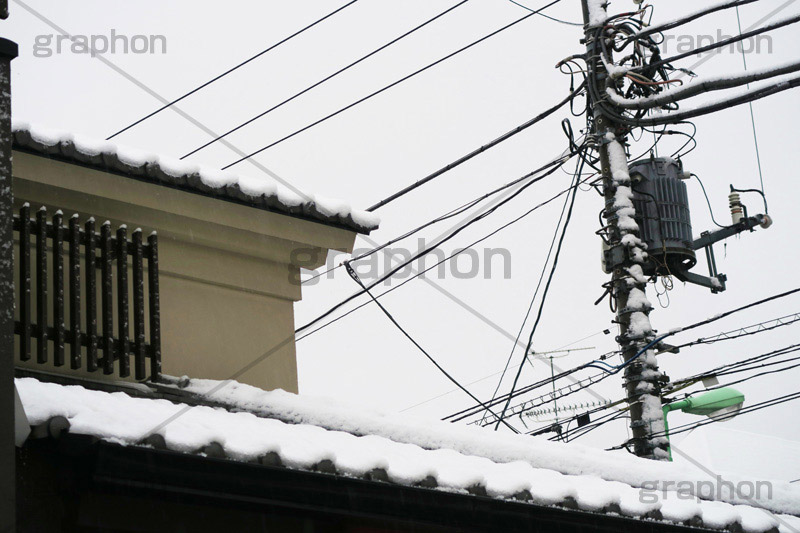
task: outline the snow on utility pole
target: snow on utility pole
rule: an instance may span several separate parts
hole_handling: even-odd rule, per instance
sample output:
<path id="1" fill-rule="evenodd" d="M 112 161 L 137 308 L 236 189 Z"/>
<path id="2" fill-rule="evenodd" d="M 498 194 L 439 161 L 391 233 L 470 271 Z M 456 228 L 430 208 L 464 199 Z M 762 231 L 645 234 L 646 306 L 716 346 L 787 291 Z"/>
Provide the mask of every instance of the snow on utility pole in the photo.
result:
<path id="1" fill-rule="evenodd" d="M 11 127 L 11 109 L 10 62 L 17 54 L 17 44 L 0 37 L 0 531 L 15 531 L 15 439 L 14 344 L 14 296 L 12 210 Z M 7 11 L 7 4 L 0 7 L 0 16 Z"/>
<path id="2" fill-rule="evenodd" d="M 647 281 L 642 267 L 647 257 L 645 247 L 639 237 L 639 227 L 634 218 L 635 210 L 625 147 L 625 129 L 606 116 L 597 101 L 605 94 L 605 85 L 609 78 L 602 56 L 599 38 L 607 19 L 606 0 L 582 0 L 587 54 L 586 60 L 590 71 L 588 96 L 592 115 L 592 139 L 599 150 L 605 203 L 604 217 L 607 221 L 608 250 L 606 254 L 606 268 L 612 272 L 611 293 L 616 303 L 616 321 L 620 327 L 618 341 L 626 365 L 624 375 L 627 401 L 630 407 L 633 451 L 640 457 L 667 460 L 666 439 L 652 436 L 664 432 L 660 387 L 665 378 L 658 368 L 654 350 L 645 348 L 656 338 L 648 317 L 652 307 L 645 295 Z"/>

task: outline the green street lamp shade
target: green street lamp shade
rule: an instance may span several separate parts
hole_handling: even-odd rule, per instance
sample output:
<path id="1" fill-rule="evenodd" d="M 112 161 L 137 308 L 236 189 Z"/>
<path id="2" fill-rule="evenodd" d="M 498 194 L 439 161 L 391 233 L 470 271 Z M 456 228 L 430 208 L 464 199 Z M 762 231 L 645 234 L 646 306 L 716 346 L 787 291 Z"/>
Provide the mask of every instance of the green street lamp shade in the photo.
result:
<path id="1" fill-rule="evenodd" d="M 725 387 L 671 403 L 662 406 L 666 436 L 669 440 L 669 429 L 667 416 L 670 411 L 680 410 L 687 413 L 707 416 L 717 421 L 723 421 L 734 417 L 742 407 L 745 399 L 744 395 L 733 388 Z M 669 460 L 672 461 L 671 446 L 669 452 Z"/>
<path id="2" fill-rule="evenodd" d="M 744 395 L 735 389 L 726 387 L 711 391 L 701 395 L 687 398 L 671 405 L 671 410 L 679 409 L 687 413 L 708 416 L 715 419 L 730 418 L 736 414 L 741 408 L 745 399 Z"/>

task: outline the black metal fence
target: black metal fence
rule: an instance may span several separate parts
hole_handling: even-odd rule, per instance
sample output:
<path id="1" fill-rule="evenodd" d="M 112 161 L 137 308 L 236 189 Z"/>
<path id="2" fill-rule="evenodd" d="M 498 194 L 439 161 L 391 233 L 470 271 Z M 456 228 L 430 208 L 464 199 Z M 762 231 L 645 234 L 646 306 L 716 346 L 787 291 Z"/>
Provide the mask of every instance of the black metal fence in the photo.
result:
<path id="1" fill-rule="evenodd" d="M 39 208 L 35 220 L 30 218 L 30 206 L 25 204 L 14 218 L 13 227 L 19 236 L 19 320 L 15 322 L 15 332 L 20 338 L 20 360 L 31 360 L 31 338 L 36 339 L 36 363 L 47 364 L 49 358 L 48 347 L 51 340 L 53 345 L 53 363 L 57 368 L 65 365 L 65 346 L 69 344 L 69 368 L 82 369 L 82 355 L 85 347 L 86 368 L 90 373 L 101 369 L 106 376 L 114 373 L 115 362 L 119 363 L 119 377 L 128 377 L 131 373 L 130 356 L 133 355 L 135 380 L 148 379 L 147 361 L 149 357 L 149 378 L 156 381 L 160 375 L 161 359 L 158 258 L 157 234 L 151 234 L 145 244 L 140 228 L 134 231 L 129 242 L 126 226 L 119 226 L 114 237 L 110 222 L 102 224 L 99 234 L 95 232 L 95 221 L 90 217 L 81 229 L 76 213 L 64 227 L 62 212 L 56 212 L 48 223 L 46 207 Z M 32 285 L 31 244 L 33 236 L 35 240 L 36 323 L 32 322 Z M 131 255 L 133 335 L 130 339 L 128 262 Z M 68 272 L 69 300 L 69 328 L 65 314 L 65 268 Z M 100 332 L 98 332 L 97 269 L 100 273 Z M 114 276 L 116 280 L 117 334 L 114 337 Z M 52 289 L 52 327 L 49 323 L 48 286 Z M 146 341 L 145 312 L 149 313 L 149 342 Z M 147 311 L 145 307 L 145 257 L 147 261 Z M 83 258 L 84 305 L 82 310 L 81 262 Z M 52 275 L 48 278 L 48 247 L 52 257 Z M 85 312 L 85 332 L 81 326 L 81 316 Z M 65 267 L 65 241 L 67 246 L 68 263 Z"/>

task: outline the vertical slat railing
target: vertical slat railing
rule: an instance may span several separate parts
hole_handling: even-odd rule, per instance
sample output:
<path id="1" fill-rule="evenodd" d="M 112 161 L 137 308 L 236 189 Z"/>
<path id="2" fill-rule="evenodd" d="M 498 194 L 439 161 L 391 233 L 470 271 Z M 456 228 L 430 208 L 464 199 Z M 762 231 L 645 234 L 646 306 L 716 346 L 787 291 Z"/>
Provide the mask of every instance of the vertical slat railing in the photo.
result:
<path id="1" fill-rule="evenodd" d="M 37 214 L 37 221 L 36 234 L 37 238 L 36 251 L 37 289 L 37 363 L 42 364 L 47 363 L 48 359 L 47 304 L 47 216 L 46 208 L 42 207 Z"/>
<path id="2" fill-rule="evenodd" d="M 82 230 L 76 213 L 65 227 L 61 211 L 56 212 L 49 226 L 46 207 L 42 207 L 32 221 L 29 206 L 26 202 L 20 209 L 19 220 L 14 220 L 14 229 L 19 232 L 20 246 L 19 273 L 20 277 L 19 320 L 15 325 L 15 333 L 20 335 L 20 360 L 30 361 L 32 338 L 37 340 L 36 361 L 41 364 L 49 363 L 48 340 L 54 343 L 54 366 L 65 366 L 66 344 L 69 344 L 69 367 L 74 370 L 81 369 L 85 345 L 87 371 L 93 372 L 101 368 L 106 376 L 114 373 L 115 361 L 120 360 L 119 375 L 124 378 L 131 375 L 131 353 L 134 357 L 134 373 L 136 381 L 148 379 L 147 357 L 150 357 L 149 378 L 157 381 L 161 372 L 161 337 L 158 244 L 155 231 L 144 241 L 141 227 L 135 230 L 128 241 L 127 226 L 121 225 L 114 236 L 109 220 L 103 224 L 98 235 L 95 231 L 95 220 L 90 218 Z M 31 258 L 32 236 L 36 239 L 35 251 L 36 257 L 36 323 L 32 322 L 33 267 Z M 48 324 L 48 290 L 52 290 L 53 320 L 51 328 Z M 48 278 L 48 249 L 52 250 L 52 284 Z M 85 328 L 82 328 L 82 290 L 85 290 Z M 132 281 L 129 288 L 128 256 L 131 256 Z M 100 270 L 100 303 L 98 307 L 97 270 Z M 81 276 L 82 260 L 85 270 L 83 286 Z M 132 289 L 133 317 L 129 307 Z M 148 340 L 146 322 L 148 317 L 150 326 Z M 68 264 L 67 281 L 64 271 Z M 69 303 L 64 302 L 68 291 Z M 132 317 L 133 321 L 132 336 L 130 321 Z M 97 246 L 100 250 L 98 266 Z M 116 281 L 114 272 L 116 258 Z"/>
<path id="3" fill-rule="evenodd" d="M 30 250 L 31 238 L 30 209 L 29 203 L 25 203 L 20 210 L 20 291 L 20 301 L 19 316 L 21 325 L 20 338 L 20 359 L 25 362 L 31 359 L 31 263 Z"/>
<path id="4" fill-rule="evenodd" d="M 158 241 L 156 232 L 153 232 L 148 238 L 148 273 L 149 289 L 148 293 L 150 317 L 150 348 L 151 378 L 156 379 L 160 376 L 161 368 L 161 346 L 160 313 L 159 273 L 158 258 Z"/>
<path id="5" fill-rule="evenodd" d="M 110 220 L 102 224 L 100 241 L 101 253 L 101 311 L 103 336 L 102 340 L 103 356 L 103 373 L 108 375 L 113 373 L 114 365 L 113 312 L 113 285 L 112 276 L 113 254 Z"/>
<path id="6" fill-rule="evenodd" d="M 91 372 L 97 371 L 98 366 L 97 347 L 98 343 L 97 334 L 97 313 L 96 270 L 96 244 L 95 223 L 94 218 L 90 218 L 85 224 L 85 233 L 86 237 L 85 246 L 85 276 L 86 298 L 86 334 L 87 356 L 87 369 Z"/>
<path id="7" fill-rule="evenodd" d="M 74 214 L 69 220 L 69 251 L 70 321 L 70 368 L 74 370 L 81 368 L 81 347 L 82 343 L 81 326 L 81 305 L 80 270 L 80 243 L 81 239 L 78 214 Z"/>
<path id="8" fill-rule="evenodd" d="M 133 259 L 132 263 L 134 311 L 134 353 L 135 379 L 142 380 L 146 378 L 146 351 L 145 328 L 144 295 L 143 260 L 143 249 L 142 232 L 141 228 L 137 228 L 132 235 Z"/>
<path id="9" fill-rule="evenodd" d="M 59 209 L 52 218 L 52 226 L 53 230 L 52 237 L 53 285 L 52 289 L 53 307 L 54 343 L 53 358 L 55 367 L 63 366 L 65 361 L 65 327 L 64 284 L 63 229 L 63 214 Z"/>
<path id="10" fill-rule="evenodd" d="M 129 347 L 129 325 L 127 259 L 128 255 L 127 228 L 123 225 L 117 229 L 117 301 L 118 329 L 117 352 L 117 358 L 120 364 L 119 373 L 121 377 L 128 377 L 130 374 Z"/>

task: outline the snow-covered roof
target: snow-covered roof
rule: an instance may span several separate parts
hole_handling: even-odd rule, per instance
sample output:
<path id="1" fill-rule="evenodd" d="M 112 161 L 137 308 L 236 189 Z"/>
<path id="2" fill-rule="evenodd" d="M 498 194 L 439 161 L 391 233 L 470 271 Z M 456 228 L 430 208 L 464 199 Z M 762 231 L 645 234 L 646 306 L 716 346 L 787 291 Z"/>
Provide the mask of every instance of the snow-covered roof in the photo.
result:
<path id="1" fill-rule="evenodd" d="M 19 378 L 15 382 L 30 424 L 39 425 L 59 416 L 68 419 L 70 433 L 89 435 L 122 445 L 139 446 L 155 431 L 163 445 L 174 452 L 195 453 L 215 447 L 231 460 L 276 463 L 291 469 L 329 471 L 339 475 L 468 494 L 476 494 L 538 505 L 556 506 L 719 529 L 751 532 L 800 531 L 800 500 L 800 489 L 787 483 L 774 483 L 769 498 L 750 499 L 723 493 L 712 496 L 729 501 L 687 499 L 672 490 L 649 488 L 647 484 L 695 480 L 698 474 L 675 465 L 604 452 L 579 445 L 555 443 L 523 435 L 503 435 L 480 428 L 353 410 L 328 399 L 312 399 L 280 391 L 269 392 L 234 382 L 196 380 L 160 387 L 161 392 L 187 401 L 160 399 L 45 382 L 32 378 Z M 649 490 L 644 498 L 641 489 Z"/>
<path id="2" fill-rule="evenodd" d="M 14 149 L 30 152 L 112 173 L 205 195 L 250 206 L 255 208 L 278 212 L 348 229 L 367 234 L 378 227 L 380 220 L 375 214 L 354 209 L 345 202 L 313 195 L 299 195 L 267 177 L 254 178 L 200 166 L 169 157 L 161 156 L 99 140 L 22 122 L 14 121 L 12 125 Z"/>

